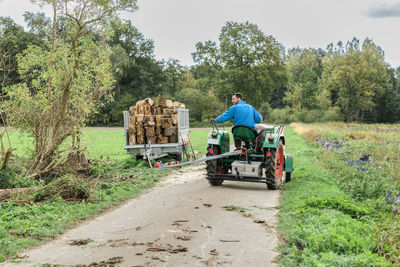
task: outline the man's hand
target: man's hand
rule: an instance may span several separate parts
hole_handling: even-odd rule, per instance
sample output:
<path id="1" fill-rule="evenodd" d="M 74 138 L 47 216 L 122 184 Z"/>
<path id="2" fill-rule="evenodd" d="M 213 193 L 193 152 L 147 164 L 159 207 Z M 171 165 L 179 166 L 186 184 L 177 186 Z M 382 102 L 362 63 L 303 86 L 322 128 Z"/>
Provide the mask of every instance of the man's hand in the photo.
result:
<path id="1" fill-rule="evenodd" d="M 210 118 L 210 122 L 214 122 L 214 118 Z"/>

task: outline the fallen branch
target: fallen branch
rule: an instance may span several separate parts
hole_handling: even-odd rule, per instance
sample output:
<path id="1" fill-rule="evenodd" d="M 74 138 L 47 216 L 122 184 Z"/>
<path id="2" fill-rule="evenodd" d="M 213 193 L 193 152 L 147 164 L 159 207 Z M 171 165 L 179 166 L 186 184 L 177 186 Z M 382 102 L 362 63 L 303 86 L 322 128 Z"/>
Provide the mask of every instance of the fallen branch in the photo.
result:
<path id="1" fill-rule="evenodd" d="M 4 161 L 3 159 L 3 164 L 1 169 L 2 171 L 6 169 L 8 162 L 12 154 L 12 148 L 8 148 L 7 152 L 5 154 Z"/>

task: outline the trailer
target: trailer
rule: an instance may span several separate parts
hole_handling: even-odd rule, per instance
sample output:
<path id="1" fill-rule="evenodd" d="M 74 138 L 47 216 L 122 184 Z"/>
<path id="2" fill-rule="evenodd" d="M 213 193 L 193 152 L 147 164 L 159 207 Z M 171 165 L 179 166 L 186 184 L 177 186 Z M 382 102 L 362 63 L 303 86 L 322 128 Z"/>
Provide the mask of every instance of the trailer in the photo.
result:
<path id="1" fill-rule="evenodd" d="M 137 159 L 140 158 L 148 159 L 150 160 L 157 159 L 168 156 L 172 156 L 178 161 L 182 162 L 184 158 L 185 151 L 188 151 L 189 135 L 189 109 L 177 109 L 178 117 L 178 122 L 177 126 L 178 142 L 176 143 L 157 144 L 153 144 L 149 141 L 144 144 L 129 145 L 129 139 L 128 132 L 130 112 L 128 111 L 123 111 L 124 123 L 124 129 L 125 147 L 124 147 L 128 154 L 135 155 Z"/>

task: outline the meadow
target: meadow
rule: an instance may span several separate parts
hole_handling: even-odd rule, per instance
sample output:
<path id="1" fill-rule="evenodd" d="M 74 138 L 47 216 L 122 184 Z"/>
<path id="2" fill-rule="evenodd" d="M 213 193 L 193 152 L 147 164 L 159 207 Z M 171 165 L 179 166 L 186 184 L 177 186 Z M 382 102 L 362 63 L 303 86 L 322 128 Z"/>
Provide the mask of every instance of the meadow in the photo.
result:
<path id="1" fill-rule="evenodd" d="M 290 183 L 286 185 L 281 203 L 280 222 L 279 228 L 285 242 L 281 247 L 280 263 L 284 266 L 388 266 L 400 264 L 400 221 L 398 215 L 400 208 L 396 200 L 400 192 L 399 179 L 399 134 L 400 125 L 360 124 L 330 123 L 312 124 L 293 123 L 286 132 L 289 138 L 287 149 L 293 155 L 295 162 L 295 170 Z"/>

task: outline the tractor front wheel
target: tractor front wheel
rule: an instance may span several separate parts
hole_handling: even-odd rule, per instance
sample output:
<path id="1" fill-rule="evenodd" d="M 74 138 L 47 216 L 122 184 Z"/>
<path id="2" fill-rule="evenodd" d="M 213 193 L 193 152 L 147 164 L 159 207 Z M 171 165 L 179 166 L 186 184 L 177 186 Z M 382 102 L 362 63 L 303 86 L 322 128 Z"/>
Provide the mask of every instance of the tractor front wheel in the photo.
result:
<path id="1" fill-rule="evenodd" d="M 265 172 L 267 181 L 267 188 L 271 190 L 274 190 L 279 189 L 282 184 L 283 173 L 284 169 L 284 164 L 283 145 L 281 140 L 280 140 L 276 149 L 272 149 L 269 151 L 265 152 L 266 162 L 266 168 Z"/>
<path id="2" fill-rule="evenodd" d="M 217 159 L 218 160 L 212 160 L 206 161 L 206 167 L 208 179 L 209 184 L 213 186 L 218 186 L 222 185 L 223 181 L 222 179 L 216 179 L 212 177 L 209 176 L 209 174 L 220 174 L 224 173 L 224 169 L 223 166 L 222 161 Z M 207 149 L 207 153 L 206 155 L 207 157 L 221 154 L 221 150 L 219 146 L 217 146 L 209 145 Z"/>

